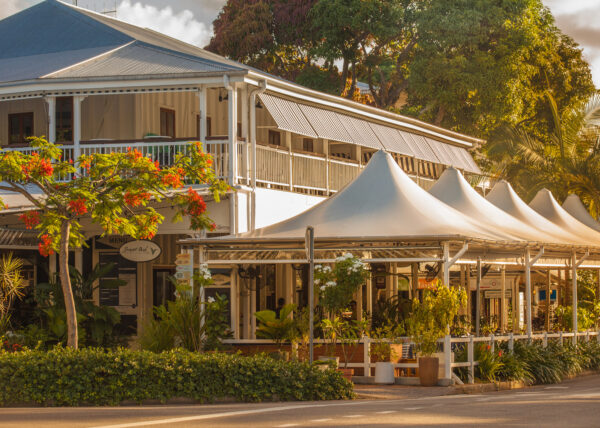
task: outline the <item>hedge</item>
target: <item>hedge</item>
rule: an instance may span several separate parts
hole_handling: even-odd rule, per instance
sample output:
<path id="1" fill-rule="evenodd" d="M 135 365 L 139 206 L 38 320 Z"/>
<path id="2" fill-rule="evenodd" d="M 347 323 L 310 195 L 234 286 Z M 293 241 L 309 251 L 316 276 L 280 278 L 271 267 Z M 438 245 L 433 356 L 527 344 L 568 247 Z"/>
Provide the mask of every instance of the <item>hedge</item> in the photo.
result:
<path id="1" fill-rule="evenodd" d="M 56 348 L 50 351 L 32 350 L 10 353 L 0 351 L 0 405 L 38 404 L 46 406 L 117 405 L 124 401 L 141 402 L 145 400 L 158 400 L 162 402 L 172 398 L 183 397 L 204 402 L 233 398 L 240 401 L 256 402 L 266 400 L 319 400 L 348 399 L 353 397 L 352 385 L 334 370 L 323 371 L 307 363 L 279 361 L 264 355 L 246 356 L 226 354 L 206 354 L 177 350 L 156 353 L 123 349 L 109 350 L 90 348 L 78 350 Z"/>

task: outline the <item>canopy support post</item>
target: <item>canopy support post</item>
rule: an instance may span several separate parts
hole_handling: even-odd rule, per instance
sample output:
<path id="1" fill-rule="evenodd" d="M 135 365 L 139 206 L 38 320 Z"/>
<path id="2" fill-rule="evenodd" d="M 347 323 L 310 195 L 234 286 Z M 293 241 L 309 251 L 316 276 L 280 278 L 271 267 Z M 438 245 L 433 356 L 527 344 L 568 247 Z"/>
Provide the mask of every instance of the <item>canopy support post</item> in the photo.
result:
<path id="1" fill-rule="evenodd" d="M 308 226 L 306 230 L 305 242 L 306 246 L 306 253 L 309 265 L 309 277 L 308 281 L 309 295 L 309 361 L 312 364 L 314 360 L 314 287 L 314 229 L 312 226 Z"/>
<path id="2" fill-rule="evenodd" d="M 477 261 L 476 292 L 476 303 L 475 301 L 476 309 L 476 318 L 475 322 L 477 327 L 475 328 L 477 338 L 480 334 L 480 325 L 481 309 L 480 305 L 481 301 L 481 289 L 480 291 L 482 277 L 481 262 L 481 257 L 477 257 Z"/>
<path id="3" fill-rule="evenodd" d="M 501 271 L 501 289 L 500 312 L 500 331 L 502 335 L 505 332 L 506 318 L 506 266 L 502 264 Z"/>
<path id="4" fill-rule="evenodd" d="M 577 314 L 578 307 L 577 286 L 577 270 L 580 266 L 589 256 L 589 250 L 577 261 L 577 255 L 575 251 L 572 254 L 572 327 L 574 335 L 573 336 L 573 344 L 576 345 L 577 343 L 578 321 Z"/>
<path id="5" fill-rule="evenodd" d="M 531 267 L 541 258 L 544 253 L 544 248 L 542 247 L 536 256 L 532 260 L 530 250 L 528 247 L 525 251 L 525 264 L 526 288 L 525 292 L 526 304 L 526 332 L 529 339 L 531 339 L 532 335 L 532 297 L 531 274 Z"/>
<path id="6" fill-rule="evenodd" d="M 458 251 L 454 257 L 450 258 L 449 251 L 449 243 L 445 242 L 443 245 L 443 279 L 444 283 L 448 288 L 450 285 L 450 268 L 465 254 L 468 249 L 468 243 L 465 243 L 462 248 Z"/>

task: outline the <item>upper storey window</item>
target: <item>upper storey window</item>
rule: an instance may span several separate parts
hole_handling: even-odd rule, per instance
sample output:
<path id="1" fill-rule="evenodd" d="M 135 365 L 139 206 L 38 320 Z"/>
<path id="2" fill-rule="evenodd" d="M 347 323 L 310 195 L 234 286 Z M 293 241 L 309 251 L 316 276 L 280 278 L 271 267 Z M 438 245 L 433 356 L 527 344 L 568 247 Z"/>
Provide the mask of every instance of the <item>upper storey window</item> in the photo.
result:
<path id="1" fill-rule="evenodd" d="M 23 144 L 27 142 L 26 139 L 34 135 L 33 126 L 34 120 L 34 116 L 33 112 L 28 112 L 24 113 L 8 114 L 9 144 Z"/>
<path id="2" fill-rule="evenodd" d="M 73 97 L 56 97 L 56 142 L 73 142 Z"/>

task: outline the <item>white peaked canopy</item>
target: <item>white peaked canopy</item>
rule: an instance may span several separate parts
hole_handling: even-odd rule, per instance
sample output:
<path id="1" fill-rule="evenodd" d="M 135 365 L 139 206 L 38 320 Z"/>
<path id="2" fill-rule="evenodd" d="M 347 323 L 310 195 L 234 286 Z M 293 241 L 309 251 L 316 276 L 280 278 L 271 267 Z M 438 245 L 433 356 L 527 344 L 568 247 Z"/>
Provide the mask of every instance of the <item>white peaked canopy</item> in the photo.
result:
<path id="1" fill-rule="evenodd" d="M 565 200 L 562 206 L 567 212 L 582 223 L 591 228 L 599 232 L 600 232 L 600 223 L 591 216 L 578 196 L 574 194 L 570 194 Z"/>
<path id="2" fill-rule="evenodd" d="M 600 245 L 600 233 L 588 227 L 569 214 L 566 210 L 562 208 L 548 189 L 541 189 L 536 195 L 529 205 L 534 210 L 549 220 L 558 225 L 564 230 L 568 231 L 593 245 Z"/>
<path id="3" fill-rule="evenodd" d="M 491 230 L 500 229 L 518 239 L 548 243 L 554 242 L 555 238 L 541 230 L 535 228 L 512 216 L 487 200 L 482 196 L 466 181 L 461 172 L 454 168 L 448 168 L 429 191 L 434 196 L 443 202 L 459 211 L 470 218 L 484 224 Z"/>
<path id="4" fill-rule="evenodd" d="M 576 235 L 573 235 L 539 214 L 525 203 L 516 193 L 510 184 L 506 180 L 502 180 L 497 183 L 486 197 L 488 201 L 524 223 L 535 229 L 542 230 L 552 237 L 552 242 L 557 243 L 577 245 L 589 245 L 590 243 Z"/>
<path id="5" fill-rule="evenodd" d="M 356 179 L 335 195 L 304 212 L 285 221 L 251 232 L 238 235 L 237 238 L 260 238 L 268 239 L 303 238 L 308 225 L 315 227 L 315 239 L 334 238 L 435 238 L 456 237 L 481 239 L 499 241 L 514 240 L 513 237 L 496 231 L 468 218 L 428 193 L 406 175 L 390 154 L 379 151 L 374 154 L 366 167 Z"/>

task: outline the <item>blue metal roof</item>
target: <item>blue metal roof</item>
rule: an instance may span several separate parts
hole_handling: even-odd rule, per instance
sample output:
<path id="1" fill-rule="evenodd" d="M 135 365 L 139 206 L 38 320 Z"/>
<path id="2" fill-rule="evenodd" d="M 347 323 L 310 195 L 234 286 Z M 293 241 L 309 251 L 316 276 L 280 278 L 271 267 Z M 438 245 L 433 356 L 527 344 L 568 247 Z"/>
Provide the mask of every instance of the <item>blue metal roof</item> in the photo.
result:
<path id="1" fill-rule="evenodd" d="M 0 83 L 9 84 L 14 82 L 51 77 L 62 77 L 66 78 L 173 74 L 243 70 L 244 66 L 156 32 L 119 21 L 54 0 L 46 0 L 34 6 L 0 21 Z"/>
<path id="2" fill-rule="evenodd" d="M 34 6 L 0 21 L 0 59 L 11 58 L 102 47 L 117 46 L 130 42 L 133 38 L 122 33 L 89 17 L 66 5 L 54 0 L 47 0 Z"/>

